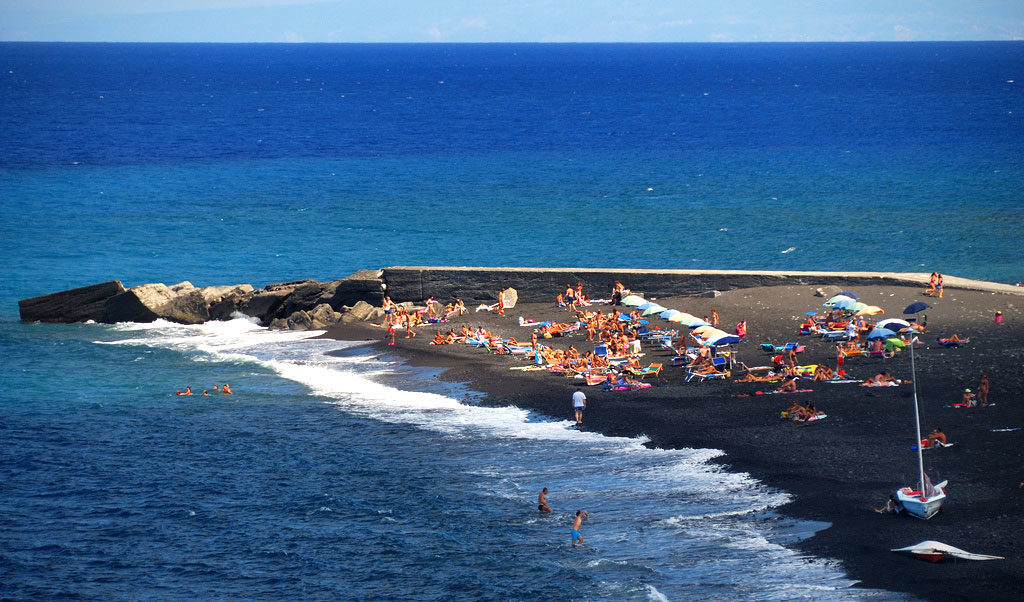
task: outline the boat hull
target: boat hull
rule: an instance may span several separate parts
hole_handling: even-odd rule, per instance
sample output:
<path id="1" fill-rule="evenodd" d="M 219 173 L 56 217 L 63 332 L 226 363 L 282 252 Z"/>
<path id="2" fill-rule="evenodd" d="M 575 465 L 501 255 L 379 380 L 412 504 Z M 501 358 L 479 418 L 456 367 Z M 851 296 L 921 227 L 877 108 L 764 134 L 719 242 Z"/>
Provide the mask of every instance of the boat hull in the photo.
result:
<path id="1" fill-rule="evenodd" d="M 897 491 L 897 499 L 904 511 L 910 515 L 927 521 L 940 511 L 946 497 L 945 493 L 941 488 L 936 488 L 936 493 L 929 497 L 924 496 L 918 491 L 914 491 L 908 487 L 904 487 Z"/>

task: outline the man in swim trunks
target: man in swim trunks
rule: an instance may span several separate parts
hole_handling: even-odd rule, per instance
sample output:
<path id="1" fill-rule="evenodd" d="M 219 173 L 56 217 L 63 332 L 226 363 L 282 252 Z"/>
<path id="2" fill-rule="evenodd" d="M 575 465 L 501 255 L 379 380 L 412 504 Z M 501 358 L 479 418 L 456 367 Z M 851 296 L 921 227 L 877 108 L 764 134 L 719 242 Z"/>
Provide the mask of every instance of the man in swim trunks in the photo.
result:
<path id="1" fill-rule="evenodd" d="M 586 397 L 581 388 L 577 388 L 576 392 L 572 396 L 574 410 L 576 422 L 577 425 L 582 425 L 583 413 L 586 406 Z"/>
<path id="2" fill-rule="evenodd" d="M 580 531 L 581 524 L 584 519 L 585 518 L 589 520 L 588 512 L 583 510 L 578 510 L 576 513 L 571 531 L 572 544 L 574 547 L 577 543 L 582 545 L 583 541 L 583 537 Z"/>
<path id="3" fill-rule="evenodd" d="M 546 504 L 546 496 L 548 492 L 548 488 L 543 488 L 538 497 L 538 511 L 551 513 L 554 511 Z"/>

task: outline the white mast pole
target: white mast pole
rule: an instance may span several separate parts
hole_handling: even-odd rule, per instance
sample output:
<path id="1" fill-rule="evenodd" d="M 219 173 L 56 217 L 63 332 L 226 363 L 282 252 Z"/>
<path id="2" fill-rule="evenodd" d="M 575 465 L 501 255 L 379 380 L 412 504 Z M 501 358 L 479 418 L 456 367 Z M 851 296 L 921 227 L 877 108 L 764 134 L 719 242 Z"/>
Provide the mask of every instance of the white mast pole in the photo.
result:
<path id="1" fill-rule="evenodd" d="M 917 392 L 916 387 L 916 371 L 914 359 L 914 342 L 916 337 L 912 333 L 910 342 L 911 354 L 912 376 L 913 395 L 915 414 L 916 440 L 915 444 L 917 450 L 919 469 L 919 481 L 922 500 L 926 498 L 924 473 L 922 444 L 919 413 Z"/>

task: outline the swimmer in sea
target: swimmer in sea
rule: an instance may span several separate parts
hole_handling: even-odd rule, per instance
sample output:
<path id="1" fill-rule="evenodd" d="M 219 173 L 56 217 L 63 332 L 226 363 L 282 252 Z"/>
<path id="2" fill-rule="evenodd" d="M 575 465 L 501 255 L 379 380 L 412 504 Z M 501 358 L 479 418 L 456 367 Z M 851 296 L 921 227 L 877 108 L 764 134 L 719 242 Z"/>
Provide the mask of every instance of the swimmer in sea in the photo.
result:
<path id="1" fill-rule="evenodd" d="M 188 396 L 192 395 L 192 393 L 190 387 L 191 386 L 187 386 L 184 392 L 183 392 L 179 390 L 176 391 L 176 395 L 181 396 Z"/>
<path id="2" fill-rule="evenodd" d="M 225 395 L 232 395 L 234 391 L 232 391 L 227 383 L 225 383 L 222 388 L 222 393 Z"/>
<path id="3" fill-rule="evenodd" d="M 538 497 L 538 511 L 551 513 L 554 511 L 546 504 L 546 495 L 549 489 L 545 487 L 540 493 Z"/>
<path id="4" fill-rule="evenodd" d="M 584 519 L 585 518 L 589 520 L 589 515 L 587 511 L 583 510 L 578 510 L 576 513 L 571 531 L 572 543 L 574 547 L 577 543 L 582 545 L 583 541 L 583 537 L 580 531 L 581 524 Z"/>

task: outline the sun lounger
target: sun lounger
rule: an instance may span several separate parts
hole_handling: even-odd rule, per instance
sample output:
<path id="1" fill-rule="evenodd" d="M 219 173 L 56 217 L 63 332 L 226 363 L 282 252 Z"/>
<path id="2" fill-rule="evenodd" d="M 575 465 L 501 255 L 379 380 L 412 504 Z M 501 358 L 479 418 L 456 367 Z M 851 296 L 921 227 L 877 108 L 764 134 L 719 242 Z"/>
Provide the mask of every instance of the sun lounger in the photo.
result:
<path id="1" fill-rule="evenodd" d="M 640 370 L 634 370 L 636 369 L 629 370 L 633 375 L 638 377 L 643 378 L 649 375 L 659 375 L 664 365 L 660 363 L 652 363 L 651 365 Z"/>
<path id="2" fill-rule="evenodd" d="M 712 359 L 712 366 L 715 372 L 702 372 L 691 369 L 685 378 L 685 382 L 689 382 L 696 378 L 702 381 L 715 378 L 727 378 L 726 370 L 727 362 L 726 358 L 720 357 L 716 357 Z"/>
<path id="3" fill-rule="evenodd" d="M 822 333 L 822 338 L 827 340 L 834 341 L 844 341 L 850 339 L 850 334 L 845 330 L 833 330 Z"/>

